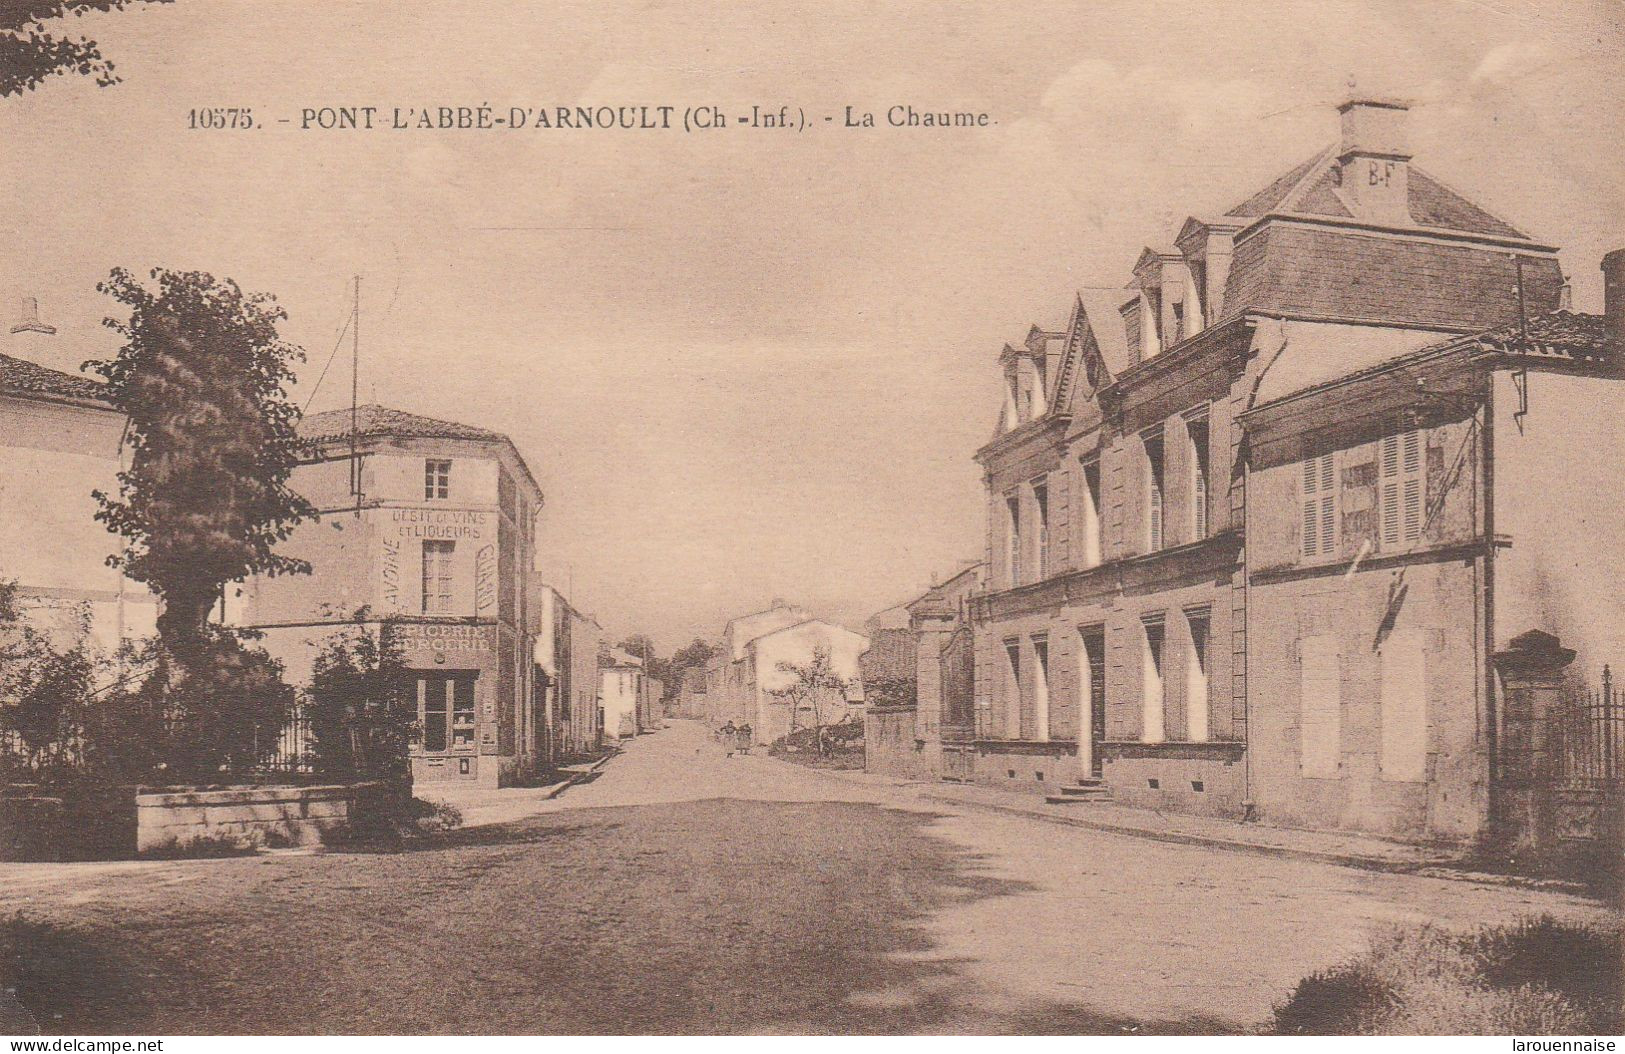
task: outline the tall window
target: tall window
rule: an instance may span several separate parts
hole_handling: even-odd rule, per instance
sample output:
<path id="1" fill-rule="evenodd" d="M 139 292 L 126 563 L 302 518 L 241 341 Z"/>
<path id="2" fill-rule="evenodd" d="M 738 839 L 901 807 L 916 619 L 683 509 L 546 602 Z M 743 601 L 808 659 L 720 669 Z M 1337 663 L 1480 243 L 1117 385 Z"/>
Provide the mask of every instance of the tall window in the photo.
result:
<path id="1" fill-rule="evenodd" d="M 1302 776 L 1310 778 L 1337 778 L 1340 774 L 1341 744 L 1341 705 L 1340 652 L 1337 639 L 1329 634 L 1305 637 L 1300 643 L 1300 768 Z"/>
<path id="2" fill-rule="evenodd" d="M 428 615 L 453 612 L 452 567 L 455 543 L 451 541 L 428 540 L 423 543 L 422 558 L 422 611 Z"/>
<path id="3" fill-rule="evenodd" d="M 1022 702 L 1021 667 L 1021 648 L 1019 640 L 1007 640 L 1005 646 L 1007 659 L 1006 704 L 1006 724 L 1008 738 L 1016 738 L 1020 736 Z"/>
<path id="4" fill-rule="evenodd" d="M 1206 411 L 1190 416 L 1186 422 L 1190 444 L 1191 490 L 1190 502 L 1192 513 L 1193 540 L 1200 540 L 1208 536 L 1209 526 L 1209 421 Z"/>
<path id="5" fill-rule="evenodd" d="M 1084 567 L 1098 567 L 1100 563 L 1100 459 L 1090 458 L 1084 464 L 1084 493 L 1082 497 L 1082 525 L 1084 529 Z"/>
<path id="6" fill-rule="evenodd" d="M 451 470 L 451 461 L 446 459 L 425 459 L 425 499 L 445 499 L 449 497 L 449 482 Z"/>
<path id="7" fill-rule="evenodd" d="M 1034 705 L 1033 738 L 1039 741 L 1047 741 L 1050 736 L 1049 654 L 1049 646 L 1047 636 L 1036 636 L 1032 642 L 1034 657 L 1033 675 L 1034 683 Z"/>
<path id="8" fill-rule="evenodd" d="M 1302 532 L 1301 553 L 1303 557 L 1315 558 L 1333 555 L 1336 550 L 1337 516 L 1337 488 L 1333 452 L 1328 453 L 1302 461 L 1300 497 Z"/>
<path id="9" fill-rule="evenodd" d="M 1021 553 L 1021 522 L 1019 496 L 1015 495 L 1007 495 L 1005 501 L 1006 509 L 1007 565 L 1008 580 L 1011 587 L 1020 585 Z"/>
<path id="10" fill-rule="evenodd" d="M 1185 614 L 1189 633 L 1189 650 L 1186 663 L 1186 721 L 1188 739 L 1202 743 L 1210 738 L 1209 692 L 1210 680 L 1209 663 L 1210 611 L 1206 608 L 1186 610 Z"/>
<path id="11" fill-rule="evenodd" d="M 1163 742 L 1165 738 L 1164 715 L 1164 687 L 1163 672 L 1165 629 L 1162 615 L 1142 618 L 1143 643 L 1142 660 L 1142 702 L 1143 710 L 1141 740 L 1150 743 Z"/>
<path id="12" fill-rule="evenodd" d="M 1421 535 L 1424 494 L 1424 481 L 1422 469 L 1421 434 L 1416 429 L 1383 438 L 1380 443 L 1379 458 L 1381 525 L 1381 545 L 1386 548 L 1395 548 L 1405 543 L 1416 541 Z"/>
<path id="13" fill-rule="evenodd" d="M 1032 483 L 1036 511 L 1037 553 L 1037 569 L 1036 580 L 1040 581 L 1047 577 L 1050 567 L 1049 550 L 1050 544 L 1048 488 L 1046 478 L 1041 477 Z"/>
<path id="14" fill-rule="evenodd" d="M 1163 549 L 1165 542 L 1164 521 L 1164 444 L 1161 428 L 1144 435 L 1148 504 L 1148 549 L 1153 552 Z"/>

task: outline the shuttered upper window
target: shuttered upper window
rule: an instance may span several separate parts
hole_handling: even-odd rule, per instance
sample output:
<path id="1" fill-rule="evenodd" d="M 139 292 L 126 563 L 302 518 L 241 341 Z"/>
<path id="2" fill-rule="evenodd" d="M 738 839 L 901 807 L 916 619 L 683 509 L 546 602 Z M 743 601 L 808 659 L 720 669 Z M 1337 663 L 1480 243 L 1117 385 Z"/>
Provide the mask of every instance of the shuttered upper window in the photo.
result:
<path id="1" fill-rule="evenodd" d="M 1337 542 L 1337 483 L 1333 453 L 1328 453 L 1303 460 L 1301 467 L 1301 552 L 1304 557 L 1315 558 L 1334 555 Z"/>
<path id="2" fill-rule="evenodd" d="M 1379 452 L 1379 500 L 1381 515 L 1381 547 L 1396 548 L 1420 538 L 1422 524 L 1425 486 L 1422 465 L 1421 433 L 1417 429 L 1384 437 L 1381 441 Z"/>

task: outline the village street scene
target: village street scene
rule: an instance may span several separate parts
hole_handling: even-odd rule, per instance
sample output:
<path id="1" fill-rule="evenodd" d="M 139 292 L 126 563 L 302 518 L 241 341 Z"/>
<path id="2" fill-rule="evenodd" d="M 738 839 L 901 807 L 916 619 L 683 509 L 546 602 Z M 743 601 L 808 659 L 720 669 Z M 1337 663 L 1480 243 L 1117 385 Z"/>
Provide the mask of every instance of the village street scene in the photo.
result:
<path id="1" fill-rule="evenodd" d="M 1177 72 L 1150 47 L 1120 68 L 1042 29 L 966 9 L 955 32 L 1046 51 L 1066 72 L 945 92 L 981 51 L 919 59 L 912 102 L 876 106 L 872 140 L 855 106 L 700 105 L 676 124 L 728 137 L 692 147 L 634 95 L 695 87 L 655 61 L 673 41 L 709 48 L 711 27 L 678 10 L 616 62 L 560 67 L 572 106 L 379 107 L 316 99 L 321 78 L 384 93 L 386 53 L 475 34 L 468 5 L 392 17 L 362 2 L 310 15 L 328 29 L 365 27 L 367 58 L 315 51 L 289 82 L 280 62 L 310 31 L 252 5 L 132 3 L 0 8 L 0 119 L 16 198 L 0 232 L 0 1034 L 36 1036 L 403 1035 L 1613 1035 L 1625 1030 L 1625 687 L 1625 518 L 1617 505 L 1625 454 L 1625 182 L 1586 151 L 1622 105 L 1594 85 L 1625 43 L 1620 26 L 1582 3 L 1542 35 L 1441 2 L 1453 49 L 1426 80 L 1409 79 L 1437 29 L 1411 11 L 1359 13 L 1411 43 L 1288 62 L 1268 47 L 1232 78 Z M 422 71 L 431 95 L 467 78 L 506 100 L 529 57 Z M 809 17 L 800 59 L 866 84 L 840 33 Z M 227 85 L 213 55 L 240 47 L 242 108 L 195 110 L 173 99 Z M 562 4 L 546 30 L 599 42 L 597 13 Z M 1131 42 L 1137 16 L 1105 5 L 1081 20 Z M 999 180 L 1032 176 L 1057 189 L 1032 205 Z M 1122 114 L 1143 102 L 1168 118 L 1150 134 Z M 512 39 L 543 30 L 516 8 Z M 1600 39 L 1566 66 L 1551 53 Z"/>

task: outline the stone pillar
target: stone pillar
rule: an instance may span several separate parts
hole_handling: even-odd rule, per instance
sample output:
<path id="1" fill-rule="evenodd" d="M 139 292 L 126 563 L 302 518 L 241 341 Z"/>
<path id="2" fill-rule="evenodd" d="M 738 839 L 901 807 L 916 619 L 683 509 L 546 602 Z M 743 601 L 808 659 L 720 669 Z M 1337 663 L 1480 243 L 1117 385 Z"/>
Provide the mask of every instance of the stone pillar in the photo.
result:
<path id="1" fill-rule="evenodd" d="M 1563 675 L 1577 653 L 1561 646 L 1558 637 L 1533 629 L 1514 638 L 1507 649 L 1495 653 L 1494 660 L 1503 688 L 1498 767 L 1498 786 L 1491 788 L 1492 800 L 1499 801 L 1498 816 L 1492 816 L 1492 837 L 1511 848 L 1543 848 L 1555 839 L 1555 809 L 1552 781 L 1558 771 L 1555 749 L 1556 717 L 1562 702 Z"/>

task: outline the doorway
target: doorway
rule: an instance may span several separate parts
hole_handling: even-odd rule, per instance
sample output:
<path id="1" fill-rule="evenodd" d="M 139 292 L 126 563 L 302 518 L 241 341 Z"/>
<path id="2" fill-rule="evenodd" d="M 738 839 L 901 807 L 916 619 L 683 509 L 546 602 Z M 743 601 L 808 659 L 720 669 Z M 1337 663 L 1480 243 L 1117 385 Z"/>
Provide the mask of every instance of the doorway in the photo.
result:
<path id="1" fill-rule="evenodd" d="M 1106 688 L 1105 627 L 1097 625 L 1080 628 L 1081 649 L 1080 662 L 1081 698 L 1086 701 L 1086 735 L 1080 737 L 1079 750 L 1082 762 L 1082 773 L 1085 777 L 1099 779 L 1103 774 L 1103 748 L 1106 724 Z"/>

